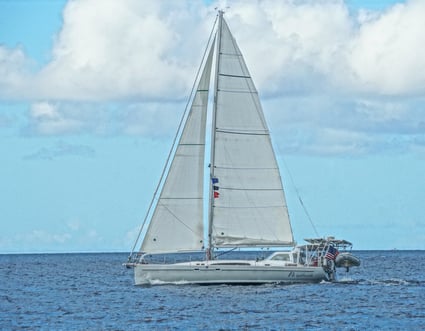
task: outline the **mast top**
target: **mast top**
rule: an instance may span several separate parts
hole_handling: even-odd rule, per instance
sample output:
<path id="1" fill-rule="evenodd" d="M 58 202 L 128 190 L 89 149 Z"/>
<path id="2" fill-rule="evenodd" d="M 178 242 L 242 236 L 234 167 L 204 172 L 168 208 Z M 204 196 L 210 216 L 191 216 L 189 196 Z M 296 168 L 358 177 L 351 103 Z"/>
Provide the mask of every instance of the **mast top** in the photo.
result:
<path id="1" fill-rule="evenodd" d="M 222 18 L 225 12 L 225 9 L 231 8 L 228 6 L 224 9 L 223 8 L 215 7 L 215 10 L 217 10 L 218 14 L 219 17 Z"/>

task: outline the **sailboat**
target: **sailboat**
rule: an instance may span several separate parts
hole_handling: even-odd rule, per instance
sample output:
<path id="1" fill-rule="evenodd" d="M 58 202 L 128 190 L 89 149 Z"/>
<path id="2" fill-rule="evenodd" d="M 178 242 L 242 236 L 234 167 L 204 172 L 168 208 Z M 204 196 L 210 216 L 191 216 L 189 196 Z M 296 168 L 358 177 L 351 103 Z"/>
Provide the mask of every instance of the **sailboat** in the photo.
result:
<path id="1" fill-rule="evenodd" d="M 223 11 L 219 11 L 191 96 L 161 178 L 126 266 L 134 267 L 135 285 L 164 284 L 251 284 L 317 282 L 335 279 L 336 255 L 339 249 L 351 246 L 350 242 L 333 238 L 309 239 L 304 246 L 295 246 L 288 210 L 278 165 L 258 94 L 241 52 L 223 16 Z M 217 252 L 260 248 L 272 251 L 269 257 L 252 259 L 222 259 Z M 189 256 L 185 261 L 175 260 L 170 263 L 162 259 L 177 254 L 180 259 Z M 212 87 L 212 115 L 208 116 L 210 84 Z M 348 269 L 351 265 L 344 258 L 343 266 Z M 139 251 L 135 252 L 135 247 L 142 237 Z M 209 165 L 206 159 L 206 152 L 210 152 Z M 211 129 L 207 131 L 207 123 L 211 123 Z M 207 132 L 211 139 L 207 139 Z"/>

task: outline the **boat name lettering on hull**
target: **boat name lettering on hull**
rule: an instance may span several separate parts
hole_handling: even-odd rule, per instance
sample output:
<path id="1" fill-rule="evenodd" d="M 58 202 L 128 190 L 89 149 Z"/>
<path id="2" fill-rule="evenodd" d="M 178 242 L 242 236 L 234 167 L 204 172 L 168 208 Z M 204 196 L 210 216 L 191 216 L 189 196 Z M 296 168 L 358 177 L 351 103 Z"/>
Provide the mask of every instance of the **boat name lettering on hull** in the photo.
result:
<path id="1" fill-rule="evenodd" d="M 310 272 L 298 272 L 292 271 L 288 273 L 288 278 L 313 278 L 314 276 L 314 274 Z"/>

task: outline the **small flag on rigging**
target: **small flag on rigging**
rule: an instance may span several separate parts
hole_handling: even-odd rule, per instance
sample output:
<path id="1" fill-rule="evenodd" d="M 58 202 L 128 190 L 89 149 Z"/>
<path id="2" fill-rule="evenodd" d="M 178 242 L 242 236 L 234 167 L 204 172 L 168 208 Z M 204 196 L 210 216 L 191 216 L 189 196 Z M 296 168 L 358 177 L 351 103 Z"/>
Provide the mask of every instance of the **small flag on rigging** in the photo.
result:
<path id="1" fill-rule="evenodd" d="M 213 195 L 215 199 L 219 198 L 219 194 L 220 195 L 218 191 L 219 190 L 219 186 L 218 186 L 214 184 L 218 184 L 219 180 L 217 179 L 219 178 L 213 177 L 210 179 L 212 180 L 213 188 Z"/>

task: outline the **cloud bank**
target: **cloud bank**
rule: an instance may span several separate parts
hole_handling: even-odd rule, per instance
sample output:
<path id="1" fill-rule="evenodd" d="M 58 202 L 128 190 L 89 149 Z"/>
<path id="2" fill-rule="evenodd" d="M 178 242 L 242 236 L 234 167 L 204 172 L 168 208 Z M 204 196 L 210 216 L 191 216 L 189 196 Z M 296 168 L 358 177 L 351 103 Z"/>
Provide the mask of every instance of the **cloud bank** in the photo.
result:
<path id="1" fill-rule="evenodd" d="M 190 84 L 213 21 L 215 4 L 207 6 L 199 2 L 141 1 L 77 0 L 68 2 L 63 13 L 63 25 L 56 38 L 52 52 L 52 60 L 35 74 L 28 71 L 30 61 L 21 49 L 0 48 L 0 82 L 2 98 L 97 100 L 131 98 L 159 98 L 180 96 Z M 319 91 L 326 87 L 358 92 L 397 95 L 423 94 L 425 90 L 425 73 L 421 69 L 425 64 L 425 50 L 422 46 L 425 42 L 425 3 L 420 0 L 412 0 L 395 5 L 383 12 L 350 12 L 343 1 L 323 0 L 319 1 L 234 1 L 226 16 L 251 67 L 258 86 L 265 93 L 279 93 Z"/>
<path id="2" fill-rule="evenodd" d="M 424 104 L 425 86 L 425 27 L 425 1 L 412 0 L 397 4 L 382 11 L 350 10 L 342 0 L 280 1 L 259 1 L 233 1 L 225 16 L 242 50 L 260 93 L 266 100 L 268 116 L 278 119 L 275 130 L 288 132 L 289 137 L 303 138 L 291 150 L 318 151 L 334 143 L 333 153 L 369 152 L 390 144 L 396 134 L 402 146 L 407 140 L 410 147 L 421 149 L 424 131 L 421 109 Z M 180 101 L 187 96 L 213 22 L 216 3 L 209 5 L 194 1 L 76 0 L 67 3 L 63 12 L 63 25 L 56 37 L 50 63 L 34 71 L 31 60 L 20 48 L 10 49 L 0 45 L 0 97 L 4 100 L 26 100 L 33 103 L 28 114 L 28 132 L 43 135 L 77 134 L 82 133 L 152 134 L 153 128 L 166 127 L 170 112 L 160 112 L 159 103 Z M 125 112 L 121 115 L 107 110 L 106 102 L 117 102 Z M 174 110 L 172 119 L 183 111 Z"/>

